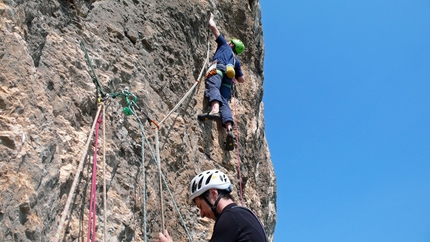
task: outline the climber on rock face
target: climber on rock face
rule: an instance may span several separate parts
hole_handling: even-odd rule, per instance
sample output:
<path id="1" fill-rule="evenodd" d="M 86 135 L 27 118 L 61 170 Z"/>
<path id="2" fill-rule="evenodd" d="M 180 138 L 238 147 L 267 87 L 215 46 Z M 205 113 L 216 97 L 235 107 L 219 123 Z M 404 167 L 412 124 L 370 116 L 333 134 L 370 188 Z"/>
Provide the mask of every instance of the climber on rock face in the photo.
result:
<path id="1" fill-rule="evenodd" d="M 217 47 L 216 51 L 213 57 L 212 64 L 206 75 L 205 90 L 205 94 L 211 106 L 211 112 L 197 115 L 199 120 L 217 120 L 221 119 L 227 131 L 226 150 L 234 150 L 234 137 L 232 132 L 233 120 L 232 113 L 228 103 L 231 97 L 231 90 L 234 79 L 241 83 L 244 83 L 244 76 L 242 71 L 240 62 L 237 56 L 244 51 L 245 47 L 241 40 L 232 38 L 228 43 L 218 29 L 213 19 L 213 15 L 211 12 L 209 22 L 209 26 L 216 39 Z"/>
<path id="2" fill-rule="evenodd" d="M 234 202 L 233 198 L 230 194 L 232 190 L 232 185 L 228 177 L 222 172 L 218 170 L 207 170 L 194 177 L 191 182 L 189 190 L 190 194 L 189 199 L 189 203 L 194 202 L 199 209 L 201 218 L 207 217 L 215 221 L 213 232 L 210 242 L 267 242 L 267 237 L 263 226 L 255 214 L 247 208 L 239 206 Z M 159 242 L 173 242 L 166 229 L 163 233 L 159 233 Z"/>

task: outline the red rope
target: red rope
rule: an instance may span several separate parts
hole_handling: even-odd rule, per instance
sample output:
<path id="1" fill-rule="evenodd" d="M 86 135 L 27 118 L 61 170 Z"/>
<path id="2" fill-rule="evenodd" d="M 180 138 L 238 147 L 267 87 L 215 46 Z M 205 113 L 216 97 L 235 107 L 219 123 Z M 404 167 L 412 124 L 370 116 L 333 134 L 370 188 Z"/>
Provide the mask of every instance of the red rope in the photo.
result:
<path id="1" fill-rule="evenodd" d="M 242 206 L 244 206 L 244 204 L 242 192 L 242 185 L 241 166 L 240 150 L 239 141 L 239 136 L 238 123 L 236 117 L 236 99 L 235 97 L 233 101 L 234 105 L 234 120 L 236 120 L 236 146 L 238 161 L 238 176 L 240 189 L 239 191 L 241 203 Z M 232 83 L 235 84 L 235 83 L 236 82 Z"/>
<path id="2" fill-rule="evenodd" d="M 98 140 L 100 123 L 101 123 L 103 119 L 101 113 L 98 118 L 95 130 L 94 152 L 93 158 L 93 162 L 92 181 L 90 197 L 89 214 L 88 225 L 87 242 L 92 241 L 96 241 L 96 212 L 97 214 L 96 207 L 96 190 L 97 164 L 97 160 Z"/>

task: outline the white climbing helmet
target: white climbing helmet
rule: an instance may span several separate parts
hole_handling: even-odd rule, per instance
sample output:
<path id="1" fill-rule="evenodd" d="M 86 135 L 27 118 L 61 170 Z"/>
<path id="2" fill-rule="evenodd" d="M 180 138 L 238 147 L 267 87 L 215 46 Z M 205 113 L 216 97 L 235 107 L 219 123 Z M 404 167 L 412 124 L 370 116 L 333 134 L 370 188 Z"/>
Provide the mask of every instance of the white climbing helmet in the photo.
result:
<path id="1" fill-rule="evenodd" d="M 190 196 L 189 197 L 190 204 L 193 200 L 193 199 L 201 195 L 205 192 L 210 189 L 214 189 L 227 190 L 227 192 L 231 192 L 232 188 L 232 185 L 228 177 L 222 172 L 218 170 L 209 170 L 202 172 L 193 178 L 190 184 L 189 191 Z"/>

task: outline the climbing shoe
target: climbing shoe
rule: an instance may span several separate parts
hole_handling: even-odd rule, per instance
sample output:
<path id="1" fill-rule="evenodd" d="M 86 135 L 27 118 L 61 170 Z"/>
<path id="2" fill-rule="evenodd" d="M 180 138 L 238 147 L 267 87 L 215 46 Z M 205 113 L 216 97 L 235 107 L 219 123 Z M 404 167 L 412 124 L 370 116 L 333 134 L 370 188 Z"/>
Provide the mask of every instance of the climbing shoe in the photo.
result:
<path id="1" fill-rule="evenodd" d="M 220 120 L 221 118 L 219 111 L 218 113 L 214 113 L 208 112 L 209 113 L 200 114 L 198 115 L 198 119 L 202 121 L 211 120 Z"/>
<path id="2" fill-rule="evenodd" d="M 232 130 L 228 131 L 225 144 L 225 149 L 229 151 L 235 150 L 234 149 L 234 137 L 232 131 L 230 131 Z"/>

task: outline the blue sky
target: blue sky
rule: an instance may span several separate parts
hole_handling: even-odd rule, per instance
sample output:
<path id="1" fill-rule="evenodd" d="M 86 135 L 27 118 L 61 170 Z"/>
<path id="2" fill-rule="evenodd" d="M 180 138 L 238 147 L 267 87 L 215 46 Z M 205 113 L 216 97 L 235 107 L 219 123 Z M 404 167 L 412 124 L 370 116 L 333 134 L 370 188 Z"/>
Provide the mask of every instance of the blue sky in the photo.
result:
<path id="1" fill-rule="evenodd" d="M 365 242 L 382 241 L 395 242 L 399 241 L 430 242 L 430 0 L 357 1 L 343 0 L 332 1 L 312 0 L 261 0 L 265 50 L 264 73 L 264 94 L 266 133 L 277 179 L 277 206 L 278 218 L 275 234 L 275 241 L 319 241 Z"/>

